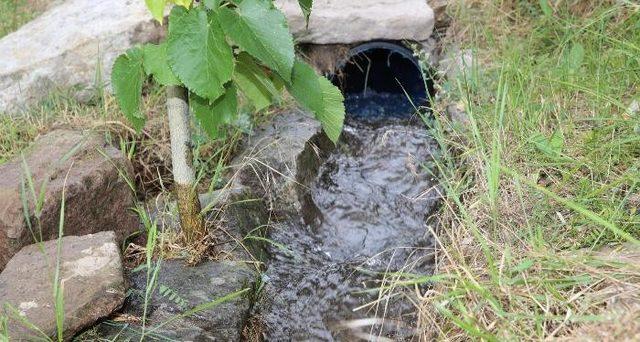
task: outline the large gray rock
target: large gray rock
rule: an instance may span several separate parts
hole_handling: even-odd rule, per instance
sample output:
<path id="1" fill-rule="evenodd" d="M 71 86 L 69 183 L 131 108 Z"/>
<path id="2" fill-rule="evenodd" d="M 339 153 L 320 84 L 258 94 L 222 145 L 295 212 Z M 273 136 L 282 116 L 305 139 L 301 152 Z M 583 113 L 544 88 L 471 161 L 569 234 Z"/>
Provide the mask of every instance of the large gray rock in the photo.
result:
<path id="1" fill-rule="evenodd" d="M 237 194 L 238 190 L 242 190 L 264 200 L 269 210 L 276 214 L 298 213 L 302 211 L 300 196 L 304 196 L 307 184 L 316 176 L 319 166 L 325 159 L 334 146 L 322 131 L 320 123 L 307 114 L 298 110 L 294 110 L 276 115 L 273 121 L 258 128 L 254 135 L 250 136 L 245 143 L 244 152 L 232 161 L 233 166 L 231 188 Z"/>
<path id="2" fill-rule="evenodd" d="M 422 41 L 428 39 L 432 33 L 435 20 L 433 11 L 425 0 L 315 0 L 308 26 L 298 4 L 298 0 L 276 0 L 276 4 L 285 14 L 289 21 L 289 26 L 297 41 L 305 43 L 326 44 L 363 42 L 373 40 L 407 40 Z"/>
<path id="3" fill-rule="evenodd" d="M 259 238 L 266 236 L 271 223 L 284 218 L 303 217 L 312 221 L 317 214 L 314 208 L 308 207 L 309 185 L 316 176 L 320 166 L 334 146 L 322 131 L 319 122 L 300 110 L 291 110 L 276 115 L 272 121 L 258 128 L 244 143 L 243 152 L 231 162 L 232 167 L 229 173 L 230 184 L 220 198 L 223 208 L 221 222 L 225 227 L 225 231 L 243 244 L 241 249 L 233 244 L 223 245 L 224 250 L 239 259 L 256 258 L 263 261 L 267 259 L 266 243 Z M 244 251 L 249 251 L 251 255 L 247 255 Z"/>
<path id="4" fill-rule="evenodd" d="M 53 7 L 31 22 L 0 40 L 0 113 L 17 111 L 43 98 L 55 87 L 65 87 L 78 85 L 85 87 L 95 84 L 98 70 L 105 80 L 109 80 L 110 71 L 115 58 L 121 53 L 135 44 L 158 39 L 160 31 L 148 12 L 144 0 L 68 0 Z"/>
<path id="5" fill-rule="evenodd" d="M 0 40 L 0 113 L 10 113 L 19 111 L 43 98 L 54 88 L 76 86 L 82 89 L 96 84 L 96 75 L 102 75 L 102 80 L 108 84 L 112 64 L 117 56 L 135 44 L 158 40 L 163 32 L 152 19 L 142 0 L 68 0 L 52 7 L 38 18 Z M 296 0 L 275 0 L 288 18 L 290 28 L 297 41 L 304 43 L 323 44 L 344 44 L 374 40 L 403 40 L 424 41 L 431 36 L 435 22 L 434 12 L 425 0 L 316 0 L 308 27 Z"/>
<path id="6" fill-rule="evenodd" d="M 161 262 L 155 290 L 151 295 L 147 307 L 147 341 L 166 340 L 187 341 L 240 341 L 242 332 L 248 317 L 256 276 L 255 272 L 241 262 L 206 262 L 194 267 L 189 266 L 178 260 L 169 260 Z M 110 340 L 140 340 L 140 327 L 136 324 L 127 326 L 113 322 L 105 322 L 80 337 L 79 340 L 95 340 L 99 338 L 106 338 Z M 144 311 L 144 297 L 147 281 L 147 274 L 145 270 L 132 274 L 131 281 L 132 287 L 131 298 L 122 310 L 125 315 L 141 316 Z M 233 299 L 190 314 L 184 314 L 189 310 L 201 305 L 206 305 L 215 300 L 242 290 L 243 294 Z"/>
<path id="7" fill-rule="evenodd" d="M 104 139 L 98 134 L 64 130 L 58 130 L 41 137 L 30 150 L 25 152 L 24 160 L 18 157 L 0 167 L 0 240 L 0 271 L 11 257 L 24 246 L 39 241 L 45 241 L 57 238 L 63 192 L 65 188 L 65 216 L 64 235 L 82 235 L 109 230 L 115 231 L 118 242 L 139 228 L 139 220 L 131 210 L 135 203 L 134 194 L 122 176 L 132 179 L 133 169 L 129 160 L 117 149 L 104 143 Z M 42 209 L 37 213 L 34 197 L 26 184 L 23 197 L 22 182 L 29 184 L 25 164 L 31 176 L 37 199 L 44 187 Z M 29 221 L 25 219 L 23 203 L 28 203 Z"/>
<path id="8" fill-rule="evenodd" d="M 92 324 L 101 318 L 109 315 L 121 306 L 126 296 L 119 249 L 113 232 L 103 232 L 79 237 L 69 236 L 63 238 L 60 259 L 61 263 L 59 280 L 63 289 L 64 309 L 64 339 L 71 338 L 75 333 Z M 20 321 L 25 319 L 47 336 L 56 337 L 55 303 L 53 299 L 53 288 L 57 251 L 57 240 L 44 242 L 44 255 L 37 244 L 25 247 L 11 259 L 6 268 L 0 275 L 0 303 L 4 311 L 0 311 L 9 318 L 8 325 L 9 338 L 13 341 L 34 340 L 34 336 L 42 339 L 42 335 L 25 327 Z M 16 311 L 6 309 L 7 304 Z"/>

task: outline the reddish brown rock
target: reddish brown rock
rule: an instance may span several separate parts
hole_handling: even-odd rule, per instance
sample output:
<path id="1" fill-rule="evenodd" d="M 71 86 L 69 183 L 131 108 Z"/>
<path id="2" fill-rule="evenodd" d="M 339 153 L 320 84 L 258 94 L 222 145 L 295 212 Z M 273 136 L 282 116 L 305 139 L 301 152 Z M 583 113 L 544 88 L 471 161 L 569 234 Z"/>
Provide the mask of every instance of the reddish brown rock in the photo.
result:
<path id="1" fill-rule="evenodd" d="M 64 237 L 61 241 L 62 246 L 60 256 L 59 279 L 63 292 L 64 314 L 64 338 L 69 339 L 82 329 L 91 325 L 101 318 L 109 315 L 122 306 L 126 292 L 122 269 L 120 252 L 113 232 L 102 232 L 97 234 L 87 235 L 79 237 L 73 236 Z M 5 269 L 0 275 L 0 314 L 8 318 L 8 333 L 11 341 L 29 341 L 50 337 L 55 339 L 57 333 L 56 324 L 53 286 L 55 277 L 58 240 L 51 240 L 40 245 L 36 244 L 25 247 L 9 261 Z M 37 328 L 40 332 L 28 328 L 20 322 L 25 320 Z"/>
<path id="2" fill-rule="evenodd" d="M 45 241 L 57 238 L 63 188 L 65 188 L 65 214 L 64 235 L 83 235 L 108 230 L 115 231 L 118 242 L 138 229 L 139 221 L 130 209 L 134 206 L 134 196 L 127 183 L 120 174 L 128 176 L 132 175 L 132 166 L 120 151 L 104 143 L 104 139 L 97 134 L 65 130 L 57 130 L 39 138 L 33 147 L 24 154 L 24 163 L 22 157 L 18 157 L 6 164 L 0 166 L 0 270 L 2 270 L 11 257 L 24 246 L 39 241 Z M 28 175 L 25 171 L 24 165 L 28 166 L 37 199 L 44 183 L 43 204 L 41 210 L 36 214 L 36 201 L 29 188 Z M 23 203 L 24 196 L 29 204 L 29 220 L 25 219 Z M 21 192 L 23 180 L 26 189 L 23 197 Z"/>

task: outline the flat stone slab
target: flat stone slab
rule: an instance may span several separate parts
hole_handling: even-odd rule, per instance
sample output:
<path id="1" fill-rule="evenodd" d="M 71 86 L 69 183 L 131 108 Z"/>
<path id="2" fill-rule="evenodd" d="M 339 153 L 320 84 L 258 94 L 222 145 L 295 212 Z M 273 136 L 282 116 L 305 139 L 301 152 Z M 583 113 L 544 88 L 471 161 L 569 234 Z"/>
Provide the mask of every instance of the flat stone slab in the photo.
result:
<path id="1" fill-rule="evenodd" d="M 51 8 L 40 16 L 14 32 L 0 39 L 0 113 L 19 111 L 45 97 L 54 87 L 68 87 L 79 85 L 86 87 L 110 79 L 110 71 L 116 57 L 127 49 L 136 44 L 158 39 L 159 30 L 153 20 L 142 0 L 114 0 L 106 1 L 84 0 L 68 0 Z M 96 74 L 101 74 L 104 80 L 96 79 Z"/>
<path id="2" fill-rule="evenodd" d="M 425 0 L 315 0 L 308 26 L 301 11 L 297 0 L 275 0 L 277 5 L 288 17 L 290 30 L 298 42 L 318 44 L 345 44 L 378 40 L 404 40 L 423 41 L 428 39 L 432 34 L 435 21 L 434 12 Z"/>
<path id="3" fill-rule="evenodd" d="M 102 232 L 97 234 L 81 236 L 67 236 L 62 239 L 60 279 L 63 288 L 64 310 L 64 336 L 66 340 L 82 329 L 92 324 L 101 318 L 109 315 L 121 306 L 125 297 L 125 287 L 121 264 L 120 252 L 113 232 Z M 4 311 L 0 312 L 9 318 L 8 327 L 10 340 L 32 340 L 39 338 L 56 336 L 56 325 L 53 289 L 56 260 L 57 239 L 43 243 L 44 255 L 39 245 L 26 246 L 14 256 L 0 275 L 0 303 Z M 30 330 L 20 323 L 20 319 L 25 319 L 39 329 L 42 333 Z M 9 305 L 16 310 L 6 310 L 5 305 Z"/>
<path id="4" fill-rule="evenodd" d="M 24 246 L 40 241 L 45 241 L 57 238 L 63 192 L 65 188 L 65 235 L 82 235 L 104 231 L 115 231 L 117 240 L 121 241 L 130 234 L 139 229 L 139 220 L 131 210 L 135 205 L 135 196 L 123 176 L 132 179 L 133 168 L 129 160 L 117 149 L 105 143 L 103 137 L 95 133 L 66 130 L 56 130 L 39 138 L 32 147 L 24 152 L 24 159 L 20 156 L 7 163 L 0 166 L 0 235 L 0 272 L 14 254 Z M 25 217 L 24 203 L 28 203 L 28 221 Z M 32 181 L 35 195 L 29 190 L 29 177 Z M 42 205 L 35 205 L 42 198 Z M 23 181 L 25 190 L 21 190 Z M 44 196 L 40 197 L 42 188 Z M 41 207 L 38 212 L 36 206 Z"/>
<path id="5" fill-rule="evenodd" d="M 143 0 L 118 0 L 106 1 L 84 0 L 67 0 L 49 9 L 43 14 L 14 32 L 0 39 L 0 114 L 19 112 L 43 99 L 55 88 L 78 87 L 85 97 L 93 86 L 109 85 L 111 69 L 115 58 L 120 54 L 136 44 L 159 40 L 164 31 L 153 20 Z M 425 0 L 315 0 L 308 27 L 297 0 L 276 0 L 276 4 L 287 16 L 290 29 L 298 42 L 318 44 L 346 44 L 376 40 L 402 40 L 423 41 L 428 39 L 433 31 L 435 20 L 433 10 Z"/>

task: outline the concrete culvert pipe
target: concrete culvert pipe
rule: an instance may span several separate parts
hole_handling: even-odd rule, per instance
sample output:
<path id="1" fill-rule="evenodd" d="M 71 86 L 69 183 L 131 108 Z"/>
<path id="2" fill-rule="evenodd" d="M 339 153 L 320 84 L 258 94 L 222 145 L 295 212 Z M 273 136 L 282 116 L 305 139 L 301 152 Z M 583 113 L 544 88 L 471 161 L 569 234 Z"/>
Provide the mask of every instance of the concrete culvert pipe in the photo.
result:
<path id="1" fill-rule="evenodd" d="M 368 119 L 389 118 L 387 117 L 405 118 L 415 114 L 415 108 L 427 106 L 429 95 L 433 90 L 433 83 L 431 79 L 425 79 L 418 60 L 409 49 L 397 43 L 385 42 L 369 42 L 357 46 L 351 49 L 344 59 L 338 61 L 335 72 L 331 77 L 334 84 L 338 85 L 345 96 L 345 106 L 351 118 Z"/>

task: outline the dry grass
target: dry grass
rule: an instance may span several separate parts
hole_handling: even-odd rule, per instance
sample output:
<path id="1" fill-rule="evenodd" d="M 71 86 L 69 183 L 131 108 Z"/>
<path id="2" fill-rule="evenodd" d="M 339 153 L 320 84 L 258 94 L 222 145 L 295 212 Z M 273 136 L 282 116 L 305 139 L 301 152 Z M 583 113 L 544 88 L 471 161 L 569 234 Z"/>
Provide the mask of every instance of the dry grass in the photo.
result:
<path id="1" fill-rule="evenodd" d="M 437 127 L 434 131 L 443 149 L 444 158 L 439 167 L 444 190 L 439 235 L 438 275 L 418 306 L 422 339 L 463 340 L 633 340 L 638 338 L 640 315 L 640 219 L 635 201 L 640 187 L 640 116 L 628 108 L 634 100 L 640 100 L 640 8 L 628 1 L 551 1 L 545 10 L 538 1 L 499 1 L 481 0 L 460 2 L 450 9 L 455 19 L 449 35 L 450 43 L 474 50 L 475 62 L 462 77 L 442 85 L 440 107 L 436 109 Z M 444 106 L 453 102 L 467 110 L 467 123 L 451 122 Z M 627 242 L 620 250 L 601 249 Z"/>
<path id="2" fill-rule="evenodd" d="M 155 193 L 171 185 L 169 137 L 168 128 L 163 115 L 164 106 L 162 93 L 155 89 L 151 89 L 145 98 L 144 109 L 150 120 L 141 132 L 136 132 L 123 118 L 112 96 L 107 95 L 89 103 L 79 103 L 69 91 L 57 91 L 44 101 L 20 116 L 0 116 L 0 164 L 14 157 L 34 142 L 38 136 L 59 128 L 70 128 L 82 130 L 92 130 L 104 135 L 106 141 L 120 148 L 132 162 L 135 170 L 135 179 L 139 195 Z"/>

